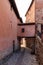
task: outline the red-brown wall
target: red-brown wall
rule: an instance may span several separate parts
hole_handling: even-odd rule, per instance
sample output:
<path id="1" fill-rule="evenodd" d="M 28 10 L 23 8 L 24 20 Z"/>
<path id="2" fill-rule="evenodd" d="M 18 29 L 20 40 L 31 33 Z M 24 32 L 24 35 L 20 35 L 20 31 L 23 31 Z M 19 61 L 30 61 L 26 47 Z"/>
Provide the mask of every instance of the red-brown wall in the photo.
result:
<path id="1" fill-rule="evenodd" d="M 36 53 L 38 61 L 40 65 L 43 65 L 43 34 L 41 32 L 41 39 L 37 34 L 36 39 L 36 43 L 35 48 L 36 46 L 35 50 L 36 48 Z M 43 24 L 43 0 L 36 0 L 36 9 L 35 7 L 36 11 L 35 9 L 36 15 L 35 14 L 36 22 L 36 23 L 40 23 L 40 25 Z M 39 31 L 41 27 L 39 27 L 38 29 Z M 43 31 L 43 28 L 42 29 Z"/>
<path id="2" fill-rule="evenodd" d="M 26 23 L 34 23 L 35 21 L 35 0 L 34 1 L 29 11 L 27 12 L 26 17 Z"/>
<path id="3" fill-rule="evenodd" d="M 32 48 L 33 44 L 34 46 L 35 40 L 35 25 L 21 25 L 23 24 L 20 25 L 19 23 L 18 27 L 18 31 L 17 36 L 23 38 L 25 38 L 26 42 L 26 46 L 30 48 Z M 22 30 L 24 27 L 24 32 L 22 32 Z M 26 23 L 25 22 L 25 24 L 26 24 Z"/>
<path id="4" fill-rule="evenodd" d="M 18 26 L 18 36 L 23 37 L 34 37 L 35 35 L 35 25 L 21 25 L 23 26 Z M 22 32 L 22 28 L 24 28 L 24 32 Z"/>
<path id="5" fill-rule="evenodd" d="M 35 6 L 36 11 L 35 9 L 36 15 L 35 16 L 37 24 L 38 23 L 43 23 L 43 0 L 36 0 L 36 8 Z"/>
<path id="6" fill-rule="evenodd" d="M 15 40 L 15 48 L 16 50 L 18 45 L 17 42 L 17 24 L 18 20 L 14 12 L 13 13 L 13 9 L 11 10 L 10 4 L 8 0 L 3 0 L 5 1 L 1 0 L 0 1 L 0 59 L 7 55 L 13 51 L 13 40 Z"/>

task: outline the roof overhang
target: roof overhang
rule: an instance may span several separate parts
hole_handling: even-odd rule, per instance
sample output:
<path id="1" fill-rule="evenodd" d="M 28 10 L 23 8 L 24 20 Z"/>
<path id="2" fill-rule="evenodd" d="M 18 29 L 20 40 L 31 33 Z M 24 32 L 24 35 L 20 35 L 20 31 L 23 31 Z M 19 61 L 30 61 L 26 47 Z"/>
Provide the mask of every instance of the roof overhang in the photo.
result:
<path id="1" fill-rule="evenodd" d="M 20 21 L 22 23 L 23 23 L 22 19 L 19 14 L 15 1 L 16 0 L 9 0 L 11 7 L 11 9 L 12 7 L 17 17 Z"/>

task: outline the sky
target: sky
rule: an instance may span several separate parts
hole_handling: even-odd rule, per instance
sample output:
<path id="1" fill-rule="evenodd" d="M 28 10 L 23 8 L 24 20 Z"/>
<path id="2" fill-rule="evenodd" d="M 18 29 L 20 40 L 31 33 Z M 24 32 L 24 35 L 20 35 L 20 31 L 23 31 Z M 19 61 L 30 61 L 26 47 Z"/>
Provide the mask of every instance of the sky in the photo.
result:
<path id="1" fill-rule="evenodd" d="M 32 0 L 15 0 L 17 6 L 20 16 L 22 19 L 25 24 L 26 17 L 25 16 L 25 15 L 30 5 Z"/>

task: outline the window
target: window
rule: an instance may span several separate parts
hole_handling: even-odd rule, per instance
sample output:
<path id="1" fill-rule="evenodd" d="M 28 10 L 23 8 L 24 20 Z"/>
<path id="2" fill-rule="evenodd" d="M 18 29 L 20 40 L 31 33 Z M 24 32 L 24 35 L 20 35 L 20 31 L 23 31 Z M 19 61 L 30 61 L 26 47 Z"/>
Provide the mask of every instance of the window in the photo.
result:
<path id="1" fill-rule="evenodd" d="M 22 32 L 23 34 L 25 30 L 23 29 L 25 28 L 22 28 Z"/>

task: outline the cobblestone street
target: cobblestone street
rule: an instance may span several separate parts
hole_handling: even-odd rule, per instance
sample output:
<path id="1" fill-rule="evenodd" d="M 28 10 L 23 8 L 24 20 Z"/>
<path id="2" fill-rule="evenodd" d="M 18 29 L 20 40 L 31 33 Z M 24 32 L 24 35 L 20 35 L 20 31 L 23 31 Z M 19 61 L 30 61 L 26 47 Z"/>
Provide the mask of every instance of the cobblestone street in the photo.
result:
<path id="1" fill-rule="evenodd" d="M 29 49 L 24 49 L 24 48 L 19 52 L 17 52 L 12 55 L 14 56 L 10 56 L 12 57 L 5 63 L 2 65 L 38 65 L 38 62 L 36 60 L 36 56 L 35 55 L 31 55 Z"/>

